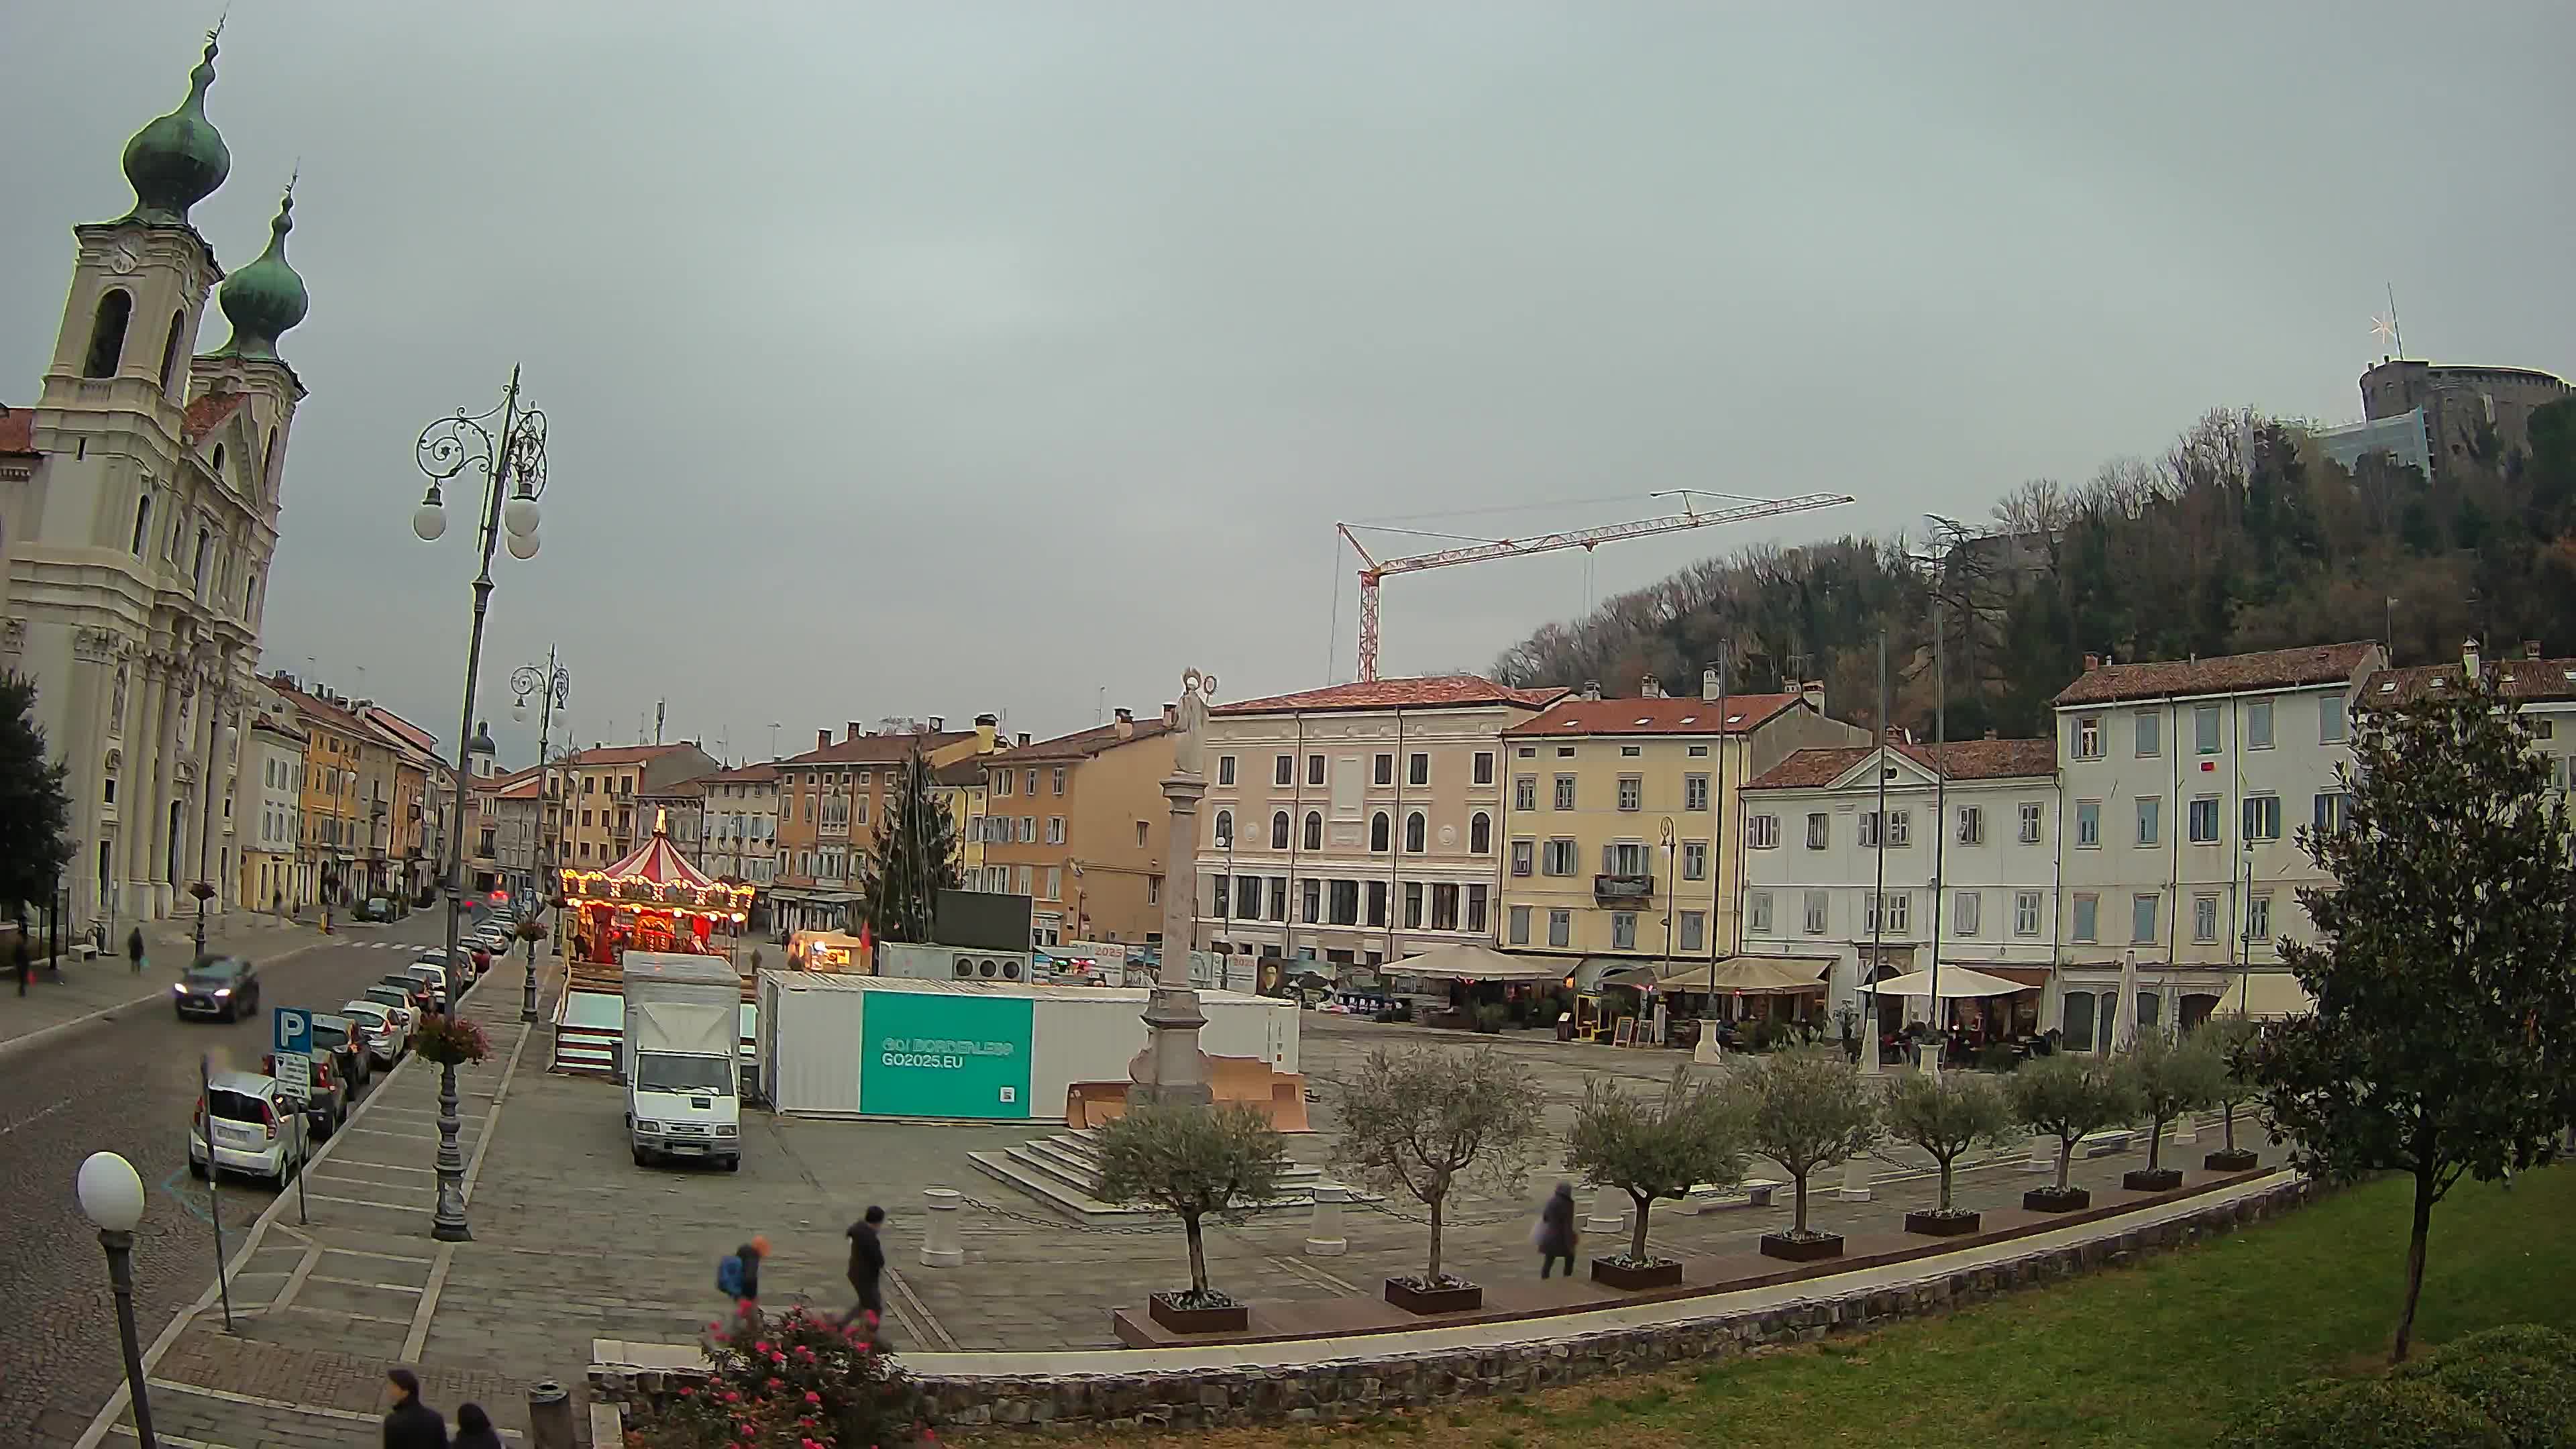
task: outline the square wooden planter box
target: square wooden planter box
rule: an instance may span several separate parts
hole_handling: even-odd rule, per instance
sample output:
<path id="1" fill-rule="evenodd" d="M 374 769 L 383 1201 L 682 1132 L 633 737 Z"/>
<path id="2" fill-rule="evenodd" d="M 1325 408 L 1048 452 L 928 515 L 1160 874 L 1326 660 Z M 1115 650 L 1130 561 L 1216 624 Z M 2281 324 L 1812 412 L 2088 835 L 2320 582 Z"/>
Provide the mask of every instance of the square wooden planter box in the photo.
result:
<path id="1" fill-rule="evenodd" d="M 1420 1288 L 1404 1280 L 1391 1278 L 1384 1281 L 1384 1298 L 1389 1303 L 1408 1312 L 1422 1315 L 1471 1311 L 1483 1307 L 1482 1286 L 1470 1284 L 1439 1288 Z"/>
<path id="2" fill-rule="evenodd" d="M 1643 1290 L 1679 1286 L 1683 1280 L 1683 1266 L 1679 1260 L 1659 1260 L 1645 1266 L 1631 1266 L 1605 1258 L 1593 1258 L 1591 1262 L 1591 1277 L 1595 1282 L 1623 1290 Z"/>
<path id="3" fill-rule="evenodd" d="M 2239 1172 L 2251 1170 L 2259 1165 L 2258 1155 L 2251 1150 L 2238 1149 L 2233 1151 L 2225 1150 L 2209 1153 L 2204 1160 L 2204 1170 L 2216 1172 Z"/>
<path id="4" fill-rule="evenodd" d="M 1936 1210 L 1906 1213 L 1904 1229 L 1907 1233 L 1928 1236 L 1958 1236 L 1976 1233 L 1981 1227 L 1981 1214 L 1974 1212 L 1941 1213 Z"/>
<path id="5" fill-rule="evenodd" d="M 1218 1333 L 1243 1333 L 1249 1329 L 1249 1306 L 1241 1304 L 1218 1307 L 1186 1308 L 1175 1306 L 1167 1294 L 1157 1293 L 1149 1296 L 1148 1315 L 1165 1329 L 1181 1334 Z"/>
<path id="6" fill-rule="evenodd" d="M 1811 1262 L 1840 1256 L 1843 1251 L 1843 1237 L 1834 1234 L 1802 1239 L 1774 1233 L 1762 1235 L 1758 1249 L 1764 1255 L 1791 1262 Z"/>
<path id="7" fill-rule="evenodd" d="M 2089 1190 L 2071 1187 L 2062 1193 L 2052 1188 L 2041 1188 L 2026 1192 L 2023 1199 L 2023 1209 L 2034 1212 L 2055 1213 L 2078 1211 L 2088 1208 L 2091 1202 Z"/>
<path id="8" fill-rule="evenodd" d="M 2125 1190 L 2140 1192 L 2158 1192 L 2169 1191 L 2181 1186 L 2184 1174 L 2180 1169 L 2167 1167 L 2154 1169 L 2134 1169 L 2123 1174 L 2122 1185 Z"/>

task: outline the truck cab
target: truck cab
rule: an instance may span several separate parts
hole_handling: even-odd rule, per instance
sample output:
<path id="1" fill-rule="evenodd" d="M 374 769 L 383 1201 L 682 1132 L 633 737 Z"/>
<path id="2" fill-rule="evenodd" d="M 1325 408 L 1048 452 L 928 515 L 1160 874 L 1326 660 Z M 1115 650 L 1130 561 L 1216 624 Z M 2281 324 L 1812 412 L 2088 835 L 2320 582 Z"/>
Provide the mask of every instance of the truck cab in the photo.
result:
<path id="1" fill-rule="evenodd" d="M 623 959 L 624 1032 L 619 1059 L 627 1093 L 626 1122 L 634 1162 L 640 1167 L 660 1161 L 709 1161 L 737 1171 L 742 1152 L 738 1080 L 741 980 L 729 963 L 718 957 L 629 951 Z"/>

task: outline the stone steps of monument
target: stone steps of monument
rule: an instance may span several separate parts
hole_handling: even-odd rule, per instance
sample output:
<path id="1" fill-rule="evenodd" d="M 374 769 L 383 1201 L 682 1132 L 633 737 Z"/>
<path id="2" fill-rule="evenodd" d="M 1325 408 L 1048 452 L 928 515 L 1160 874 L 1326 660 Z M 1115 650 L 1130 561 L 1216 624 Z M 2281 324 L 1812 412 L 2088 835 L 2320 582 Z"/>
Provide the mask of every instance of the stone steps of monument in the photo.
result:
<path id="1" fill-rule="evenodd" d="M 1086 1222 L 1128 1222 L 1161 1215 L 1154 1209 L 1106 1203 L 1097 1196 L 1100 1178 L 1097 1148 L 1089 1133 L 1065 1133 L 996 1151 L 970 1151 L 967 1158 L 979 1170 L 1067 1216 Z M 1280 1196 L 1252 1211 L 1278 1211 L 1312 1206 L 1315 1187 L 1326 1180 L 1321 1170 L 1308 1164 L 1292 1164 L 1282 1176 Z"/>

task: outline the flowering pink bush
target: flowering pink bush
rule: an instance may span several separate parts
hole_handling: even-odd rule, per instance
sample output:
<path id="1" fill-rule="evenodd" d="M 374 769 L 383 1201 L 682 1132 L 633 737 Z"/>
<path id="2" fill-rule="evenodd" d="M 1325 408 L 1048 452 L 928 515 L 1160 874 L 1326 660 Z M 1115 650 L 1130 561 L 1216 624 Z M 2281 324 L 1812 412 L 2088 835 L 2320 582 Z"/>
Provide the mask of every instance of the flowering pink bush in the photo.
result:
<path id="1" fill-rule="evenodd" d="M 832 1319 L 801 1306 L 771 1315 L 745 1303 L 731 1320 L 710 1323 L 704 1341 L 712 1367 L 712 1380 L 697 1392 L 683 1387 L 646 1413 L 644 1426 L 629 1431 L 629 1449 L 893 1449 L 912 1441 L 911 1393 L 883 1352 L 872 1322 L 845 1330 Z"/>

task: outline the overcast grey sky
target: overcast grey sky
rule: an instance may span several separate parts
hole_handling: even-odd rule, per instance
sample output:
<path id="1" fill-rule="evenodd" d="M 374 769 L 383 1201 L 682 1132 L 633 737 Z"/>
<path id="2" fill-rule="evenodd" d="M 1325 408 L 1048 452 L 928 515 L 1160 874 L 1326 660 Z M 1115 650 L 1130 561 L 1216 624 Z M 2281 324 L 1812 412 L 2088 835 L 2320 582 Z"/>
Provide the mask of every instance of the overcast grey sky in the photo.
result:
<path id="1" fill-rule="evenodd" d="M 468 613 L 466 528 L 432 548 L 410 538 L 414 435 L 440 413 L 492 402 L 514 361 L 554 426 L 542 556 L 499 561 L 482 712 L 505 726 L 507 668 L 564 649 L 578 737 L 623 742 L 664 695 L 670 730 L 754 757 L 850 719 L 999 711 L 1037 734 L 1090 725 L 1098 704 L 1157 707 L 1186 664 L 1215 670 L 1228 697 L 1308 686 L 1350 670 L 1353 596 L 1333 521 L 1560 500 L 1587 504 L 1472 522 L 1513 532 L 1645 516 L 1655 488 L 1852 492 L 1853 509 L 1607 548 L 1595 563 L 1605 595 L 1750 541 L 1905 527 L 1925 508 L 1973 516 L 2024 477 L 2080 478 L 2224 403 L 2347 421 L 2392 281 L 2413 353 L 2569 370 L 2576 309 L 2566 282 L 2576 5 L 2518 4 L 1818 5 L 686 4 L 620 0 L 364 5 L 235 0 L 210 108 L 233 153 L 231 179 L 195 216 L 228 266 L 251 261 L 290 167 L 303 168 L 291 251 L 313 309 L 283 349 L 306 382 L 266 623 L 269 660 L 378 697 L 452 738 Z M 14 0 L 0 8 L 9 202 L 0 218 L 0 401 L 31 402 L 60 319 L 74 224 L 123 214 L 122 142 L 177 101 L 216 3 Z M 1579 554 L 1396 579 L 1386 589 L 1387 672 L 1471 666 L 1584 601 Z"/>

